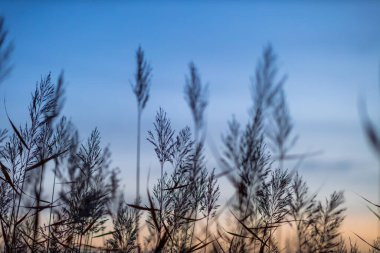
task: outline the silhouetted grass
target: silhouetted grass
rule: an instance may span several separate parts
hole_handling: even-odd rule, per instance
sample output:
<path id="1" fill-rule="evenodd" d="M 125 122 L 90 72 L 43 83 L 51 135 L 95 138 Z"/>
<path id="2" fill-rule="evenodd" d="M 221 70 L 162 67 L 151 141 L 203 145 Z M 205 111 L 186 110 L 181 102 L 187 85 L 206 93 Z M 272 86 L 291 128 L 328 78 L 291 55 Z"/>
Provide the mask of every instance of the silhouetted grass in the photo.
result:
<path id="1" fill-rule="evenodd" d="M 0 220 L 2 251 L 7 252 L 181 252 L 269 252 L 325 253 L 330 252 L 359 252 L 355 243 L 344 241 L 340 228 L 345 216 L 343 191 L 335 191 L 323 202 L 317 199 L 295 168 L 286 168 L 285 160 L 301 158 L 290 152 L 297 139 L 287 105 L 284 89 L 286 77 L 279 76 L 276 64 L 277 57 L 269 45 L 259 60 L 251 85 L 252 99 L 248 121 L 245 125 L 233 119 L 229 121 L 227 133 L 222 137 L 223 151 L 216 168 L 208 168 L 207 163 L 205 136 L 205 113 L 208 103 L 208 87 L 202 83 L 199 73 L 193 62 L 189 64 L 190 74 L 185 81 L 185 98 L 193 118 L 194 130 L 187 126 L 176 132 L 163 108 L 159 108 L 153 123 L 153 130 L 147 133 L 147 141 L 152 144 L 160 168 L 160 177 L 153 186 L 148 186 L 145 203 L 140 198 L 140 140 L 141 114 L 148 100 L 151 75 L 151 69 L 141 48 L 136 51 L 137 69 L 132 87 L 137 99 L 138 113 L 136 199 L 131 202 L 126 200 L 119 186 L 119 170 L 110 167 L 111 154 L 108 148 L 102 146 L 100 132 L 95 128 L 86 141 L 82 142 L 73 124 L 61 115 L 64 87 L 63 74 L 55 84 L 49 74 L 37 83 L 28 108 L 29 116 L 25 123 L 17 125 L 8 114 L 9 129 L 0 131 Z M 1 17 L 0 22 L 0 82 L 9 72 L 9 55 L 12 48 L 4 43 L 6 34 Z M 220 203 L 221 186 L 218 181 L 220 176 L 225 176 L 236 190 L 227 203 Z M 279 240 L 279 229 L 290 226 L 295 232 L 293 247 L 285 249 Z M 366 130 L 371 143 L 377 152 L 379 139 L 372 125 L 366 121 Z M 48 173 L 52 175 L 52 193 L 46 191 L 44 182 Z M 104 242 L 102 246 L 95 246 L 93 240 L 101 238 Z M 371 245 L 374 253 L 379 247 L 377 241 Z M 142 241 L 143 227 L 147 227 L 146 238 Z M 379 205 L 369 203 L 377 210 Z M 144 221 L 140 228 L 139 219 Z M 377 217 L 378 213 L 371 209 Z"/>

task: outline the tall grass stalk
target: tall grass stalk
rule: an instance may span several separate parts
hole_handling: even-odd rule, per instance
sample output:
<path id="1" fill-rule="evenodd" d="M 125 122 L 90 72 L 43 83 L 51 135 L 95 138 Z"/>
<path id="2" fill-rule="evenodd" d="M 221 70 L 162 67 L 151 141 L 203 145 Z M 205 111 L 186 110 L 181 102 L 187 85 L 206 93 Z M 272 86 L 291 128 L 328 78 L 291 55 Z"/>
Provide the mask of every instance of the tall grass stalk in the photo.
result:
<path id="1" fill-rule="evenodd" d="M 134 84 L 132 84 L 133 91 L 136 97 L 137 101 L 137 146 L 136 169 L 136 196 L 135 203 L 139 205 L 140 199 L 140 159 L 141 127 L 141 116 L 143 109 L 144 109 L 149 98 L 149 93 L 151 77 L 151 69 L 150 65 L 146 62 L 145 58 L 144 53 L 141 47 L 138 47 L 136 54 L 136 58 L 137 64 Z M 139 216 L 136 216 L 137 220 L 136 221 L 137 230 L 139 226 Z M 137 231 L 137 243 L 138 241 L 138 233 Z"/>
<path id="2" fill-rule="evenodd" d="M 136 53 L 136 60 L 137 64 L 136 71 L 134 78 L 134 84 L 132 84 L 132 88 L 137 100 L 137 147 L 136 170 L 136 202 L 138 202 L 140 198 L 140 155 L 141 117 L 142 112 L 144 109 L 149 98 L 149 94 L 151 78 L 151 72 L 152 70 L 150 66 L 147 62 L 145 58 L 144 52 L 140 46 Z"/>

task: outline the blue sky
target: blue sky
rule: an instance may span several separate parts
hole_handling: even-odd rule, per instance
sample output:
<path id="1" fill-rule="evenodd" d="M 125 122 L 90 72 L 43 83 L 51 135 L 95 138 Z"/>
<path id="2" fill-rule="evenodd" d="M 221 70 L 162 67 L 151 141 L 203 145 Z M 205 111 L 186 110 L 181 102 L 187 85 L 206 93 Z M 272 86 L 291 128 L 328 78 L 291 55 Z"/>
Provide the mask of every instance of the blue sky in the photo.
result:
<path id="1" fill-rule="evenodd" d="M 143 114 L 142 132 L 151 129 L 155 113 L 159 106 L 165 109 L 177 130 L 187 124 L 192 126 L 190 113 L 183 98 L 183 89 L 188 62 L 193 61 L 199 68 L 203 81 L 210 84 L 210 104 L 207 110 L 208 141 L 220 147 L 220 137 L 227 127 L 227 122 L 234 113 L 239 121 L 246 122 L 251 101 L 249 87 L 256 63 L 264 47 L 270 42 L 279 56 L 278 64 L 281 72 L 288 75 L 286 90 L 290 108 L 300 139 L 294 151 L 298 152 L 322 150 L 322 154 L 307 160 L 301 168 L 302 173 L 313 189 L 318 190 L 322 185 L 321 197 L 337 189 L 346 189 L 348 217 L 364 214 L 370 217 L 359 224 L 352 218 L 347 221 L 349 227 L 376 229 L 372 217 L 355 192 L 376 200 L 378 190 L 376 182 L 379 166 L 367 144 L 361 127 L 357 101 L 359 97 L 366 99 L 371 116 L 379 122 L 380 28 L 380 3 L 376 1 L 310 1 L 270 2 L 260 1 L 212 2 L 191 1 L 173 2 L 91 1 L 77 2 L 19 1 L 14 3 L 2 1 L 0 5 L 0 14 L 5 16 L 9 34 L 15 46 L 12 61 L 14 68 L 11 75 L 0 88 L 1 96 L 6 98 L 8 111 L 15 121 L 21 123 L 26 114 L 27 102 L 37 80 L 51 71 L 54 78 L 64 69 L 66 84 L 66 102 L 64 113 L 71 118 L 85 138 L 95 126 L 99 127 L 105 144 L 109 144 L 113 153 L 114 165 L 120 167 L 127 190 L 133 197 L 135 171 L 136 103 L 129 84 L 135 69 L 134 55 L 138 46 L 142 45 L 153 68 L 151 98 Z M 158 173 L 158 164 L 153 155 L 153 150 L 147 142 L 142 142 L 142 178 L 146 178 L 149 168 L 153 179 Z M 0 123 L 6 126 L 5 111 L 0 109 Z M 216 165 L 211 157 L 209 166 Z M 227 186 L 224 197 L 230 193 Z"/>

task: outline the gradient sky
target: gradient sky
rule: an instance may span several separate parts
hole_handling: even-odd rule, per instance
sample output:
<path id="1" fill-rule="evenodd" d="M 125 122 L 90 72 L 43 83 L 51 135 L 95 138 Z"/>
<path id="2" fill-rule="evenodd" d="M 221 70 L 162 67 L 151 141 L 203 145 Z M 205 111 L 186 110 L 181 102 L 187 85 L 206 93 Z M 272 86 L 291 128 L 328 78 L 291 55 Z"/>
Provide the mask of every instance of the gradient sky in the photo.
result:
<path id="1" fill-rule="evenodd" d="M 15 122 L 21 123 L 26 115 L 27 103 L 37 80 L 51 71 L 54 79 L 64 69 L 66 84 L 66 101 L 64 113 L 72 119 L 84 139 L 96 125 L 101 130 L 104 144 L 109 144 L 113 154 L 114 165 L 120 167 L 128 198 L 133 196 L 135 187 L 136 101 L 130 86 L 135 67 L 135 51 L 140 44 L 153 68 L 151 98 L 143 114 L 142 128 L 143 136 L 151 128 L 156 110 L 161 106 L 166 110 L 176 130 L 191 123 L 191 116 L 182 95 L 188 63 L 193 60 L 199 68 L 203 81 L 210 84 L 210 104 L 207 110 L 208 142 L 220 147 L 220 136 L 227 130 L 227 122 L 234 113 L 239 121 L 246 122 L 251 101 L 249 87 L 256 63 L 264 47 L 270 42 L 279 56 L 279 69 L 289 76 L 285 89 L 297 132 L 300 137 L 294 152 L 323 150 L 323 154 L 306 160 L 300 170 L 312 189 L 319 192 L 322 199 L 334 190 L 345 190 L 348 208 L 345 229 L 347 236 L 354 236 L 351 232 L 357 232 L 369 239 L 373 239 L 377 228 L 376 220 L 356 193 L 375 201 L 378 197 L 379 166 L 364 137 L 358 111 L 358 98 L 365 98 L 372 118 L 379 123 L 380 23 L 380 1 L 323 1 L 319 3 L 310 1 L 272 2 L 243 1 L 218 3 L 211 1 L 154 2 L 94 1 L 81 2 L 19 1 L 12 2 L 1 1 L 0 14 L 5 16 L 9 35 L 15 46 L 12 58 L 14 68 L 10 76 L 0 88 L 1 96 L 5 98 L 9 113 Z M 151 169 L 151 183 L 159 172 L 152 147 L 144 140 L 142 146 L 142 188 Z M 0 108 L 0 121 L 2 126 L 7 125 L 5 110 Z M 223 183 L 223 199 L 230 197 L 231 189 Z M 211 156 L 208 163 L 213 167 L 216 163 Z"/>

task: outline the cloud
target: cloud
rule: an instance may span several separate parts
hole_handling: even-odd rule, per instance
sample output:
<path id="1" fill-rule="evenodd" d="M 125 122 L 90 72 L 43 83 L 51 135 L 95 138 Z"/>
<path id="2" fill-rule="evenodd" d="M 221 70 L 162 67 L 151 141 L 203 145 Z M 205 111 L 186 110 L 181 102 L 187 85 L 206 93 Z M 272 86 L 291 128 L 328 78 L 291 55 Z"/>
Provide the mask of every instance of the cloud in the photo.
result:
<path id="1" fill-rule="evenodd" d="M 347 159 L 332 159 L 330 160 L 313 160 L 307 161 L 303 164 L 302 168 L 306 171 L 331 172 L 347 172 L 352 170 L 355 166 L 355 162 L 351 160 Z"/>

